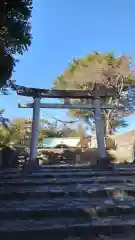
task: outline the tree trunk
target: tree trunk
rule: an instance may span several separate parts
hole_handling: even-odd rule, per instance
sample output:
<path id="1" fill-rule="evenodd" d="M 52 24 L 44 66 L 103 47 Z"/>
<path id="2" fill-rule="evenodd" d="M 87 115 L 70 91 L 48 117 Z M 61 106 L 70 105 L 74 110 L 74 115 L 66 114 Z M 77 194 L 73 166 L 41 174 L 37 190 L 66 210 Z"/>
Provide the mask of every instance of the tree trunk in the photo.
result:
<path id="1" fill-rule="evenodd" d="M 104 129 L 105 137 L 109 136 L 107 135 L 112 135 L 112 130 L 111 121 L 111 117 L 110 112 L 109 114 L 105 114 L 104 117 Z"/>
<path id="2" fill-rule="evenodd" d="M 105 116 L 104 125 L 105 130 L 104 128 L 105 139 L 109 134 L 110 130 L 110 124 L 109 117 L 107 116 Z"/>
<path id="3" fill-rule="evenodd" d="M 106 149 L 108 149 L 112 148 L 111 144 L 112 146 L 112 142 L 111 139 L 107 136 L 112 135 L 112 130 L 110 122 L 110 115 L 108 114 L 107 116 L 107 113 L 104 117 L 104 127 L 105 139 Z"/>

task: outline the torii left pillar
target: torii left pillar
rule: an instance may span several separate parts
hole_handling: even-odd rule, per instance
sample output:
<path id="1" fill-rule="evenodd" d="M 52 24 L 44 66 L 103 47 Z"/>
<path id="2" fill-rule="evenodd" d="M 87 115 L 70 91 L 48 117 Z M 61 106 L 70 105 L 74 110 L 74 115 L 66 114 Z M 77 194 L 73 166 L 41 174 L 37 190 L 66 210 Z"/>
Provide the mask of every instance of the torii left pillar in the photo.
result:
<path id="1" fill-rule="evenodd" d="M 38 167 L 37 154 L 38 138 L 39 123 L 40 117 L 40 98 L 34 98 L 33 107 L 33 112 L 32 127 L 31 136 L 30 153 L 30 157 L 29 162 L 28 164 L 31 169 L 37 168 Z"/>
<path id="2" fill-rule="evenodd" d="M 94 101 L 95 109 L 94 108 L 95 114 L 96 130 L 97 143 L 99 156 L 99 164 L 105 166 L 103 165 L 107 165 L 107 154 L 105 145 L 104 134 L 104 125 L 102 117 L 100 101 L 100 98 L 96 98 Z"/>

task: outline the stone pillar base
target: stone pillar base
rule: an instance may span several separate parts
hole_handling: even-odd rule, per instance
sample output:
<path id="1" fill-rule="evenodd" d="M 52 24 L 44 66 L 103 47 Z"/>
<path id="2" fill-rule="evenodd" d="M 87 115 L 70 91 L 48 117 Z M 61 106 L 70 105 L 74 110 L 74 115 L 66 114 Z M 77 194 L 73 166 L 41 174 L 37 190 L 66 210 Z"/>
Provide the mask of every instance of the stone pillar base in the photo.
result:
<path id="1" fill-rule="evenodd" d="M 111 165 L 108 157 L 104 158 L 98 158 L 97 163 L 99 164 L 97 164 L 99 168 L 112 168 L 112 165 Z"/>
<path id="2" fill-rule="evenodd" d="M 38 172 L 40 169 L 39 162 L 37 159 L 34 161 L 29 160 L 27 164 L 24 166 L 22 171 L 25 173 L 27 173 Z"/>

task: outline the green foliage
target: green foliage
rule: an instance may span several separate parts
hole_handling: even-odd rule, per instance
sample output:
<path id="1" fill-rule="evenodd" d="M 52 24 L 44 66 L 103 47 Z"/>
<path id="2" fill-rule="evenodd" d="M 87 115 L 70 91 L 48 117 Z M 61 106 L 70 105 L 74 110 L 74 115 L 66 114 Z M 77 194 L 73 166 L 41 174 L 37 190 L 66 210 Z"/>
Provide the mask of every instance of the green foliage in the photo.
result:
<path id="1" fill-rule="evenodd" d="M 39 143 L 43 141 L 45 138 L 52 137 L 60 137 L 58 132 L 54 129 L 46 128 L 40 128 L 39 130 L 39 134 L 38 141 Z"/>
<path id="2" fill-rule="evenodd" d="M 77 131 L 74 129 L 69 128 L 71 127 L 65 126 L 59 131 L 59 135 L 62 137 L 66 137 L 64 138 L 69 137 L 79 137 L 80 136 L 78 131 Z"/>
<path id="3" fill-rule="evenodd" d="M 56 79 L 54 83 L 53 88 L 58 89 L 68 89 L 87 90 L 92 91 L 96 87 L 102 87 L 107 88 L 112 87 L 116 87 L 121 95 L 123 88 L 123 84 L 131 85 L 135 81 L 135 77 L 133 75 L 130 67 L 131 63 L 131 58 L 125 56 L 115 57 L 114 53 L 109 53 L 101 54 L 97 52 L 88 54 L 85 58 L 79 59 L 74 59 L 65 72 Z M 118 102 L 124 104 L 122 110 L 118 109 L 115 111 L 106 110 L 102 113 L 107 116 L 107 121 L 113 121 L 113 119 L 117 120 L 117 124 L 122 126 L 122 121 L 117 118 L 118 115 L 124 116 L 126 108 L 126 114 L 128 114 L 127 107 L 127 100 L 119 99 L 119 102 L 115 96 L 109 99 L 105 99 L 103 103 L 118 104 Z M 77 117 L 81 117 L 83 118 L 88 116 L 92 119 L 94 115 L 93 111 L 87 111 L 82 109 L 80 110 L 71 110 L 70 108 L 69 112 L 70 116 Z M 91 100 L 85 99 L 78 99 L 72 101 L 75 103 L 80 103 L 84 104 L 87 103 L 91 103 Z M 105 132 L 107 133 L 109 129 Z M 105 124 L 106 126 L 106 121 Z"/>
<path id="4" fill-rule="evenodd" d="M 4 7 L 2 13 L 1 11 L 0 30 L 0 70 L 1 68 L 0 77 L 0 88 L 4 86 L 5 85 L 7 80 L 10 79 L 13 70 L 16 64 L 15 54 L 16 55 L 20 54 L 22 55 L 28 48 L 31 44 L 31 25 L 30 21 L 32 9 L 32 0 L 20 0 L 14 1 L 8 0 L 4 0 Z"/>
<path id="5" fill-rule="evenodd" d="M 5 120 L 1 120 L 0 131 L 0 145 L 5 145 L 7 146 L 11 144 L 14 145 L 26 144 L 28 143 L 26 138 L 27 136 L 30 137 L 31 133 L 31 121 L 27 120 L 29 119 L 22 118 L 18 118 L 14 119 L 11 121 L 8 120 L 8 124 L 6 123 L 7 119 L 2 118 Z M 64 129 L 60 131 L 60 130 L 56 128 L 42 127 L 42 123 L 47 124 L 50 122 L 47 120 L 41 120 L 41 125 L 39 128 L 38 143 L 42 143 L 42 142 L 45 138 L 52 137 L 50 138 L 57 137 L 64 137 L 65 132 L 65 128 L 62 128 Z M 69 131 L 65 133 L 69 133 L 65 136 L 68 137 L 74 137 L 78 136 L 78 133 L 74 130 L 68 128 Z M 1 116 L 2 115 L 4 111 L 2 108 L 0 111 Z M 26 130 L 30 130 L 29 132 Z M 29 142 L 29 137 L 28 140 Z"/>
<path id="6" fill-rule="evenodd" d="M 0 143 L 1 145 L 5 145 L 7 146 L 11 144 L 16 145 L 22 144 L 22 140 L 25 138 L 26 134 L 26 127 L 25 129 L 26 123 L 26 119 L 21 118 L 17 118 L 10 122 L 10 120 L 8 126 L 9 127 L 5 127 L 5 125 L 1 124 L 0 131 Z"/>
<path id="7" fill-rule="evenodd" d="M 115 79 L 118 75 L 122 78 L 123 76 L 124 80 L 124 81 L 131 76 L 131 72 L 129 67 L 131 62 L 130 58 L 123 56 L 116 58 L 115 58 L 113 53 L 110 53 L 102 54 L 95 52 L 97 53 L 91 53 L 89 54 L 85 57 L 81 59 L 74 59 L 67 69 L 64 73 L 57 77 L 56 81 L 54 83 L 54 88 L 60 89 L 63 87 L 67 89 L 89 89 L 94 85 L 92 84 L 99 83 L 105 85 L 103 86 L 108 86 L 115 85 Z"/>
<path id="8" fill-rule="evenodd" d="M 64 128 L 60 130 L 56 129 L 44 128 L 40 128 L 39 130 L 39 134 L 38 141 L 39 143 L 43 141 L 44 139 L 49 137 L 51 138 L 55 137 L 53 138 L 57 137 L 55 138 L 66 137 L 78 137 L 80 136 L 79 132 L 76 131 L 76 130 L 68 128 L 66 128 L 68 129 Z"/>
<path id="9" fill-rule="evenodd" d="M 68 137 L 80 137 L 80 136 L 79 132 L 78 132 L 74 130 L 73 130 L 69 133 Z"/>
<path id="10" fill-rule="evenodd" d="M 123 128 L 128 127 L 128 125 L 127 121 L 126 121 L 122 119 L 113 119 L 111 123 L 112 125 L 113 130 L 116 131 L 116 129 L 117 129 L 121 127 Z"/>

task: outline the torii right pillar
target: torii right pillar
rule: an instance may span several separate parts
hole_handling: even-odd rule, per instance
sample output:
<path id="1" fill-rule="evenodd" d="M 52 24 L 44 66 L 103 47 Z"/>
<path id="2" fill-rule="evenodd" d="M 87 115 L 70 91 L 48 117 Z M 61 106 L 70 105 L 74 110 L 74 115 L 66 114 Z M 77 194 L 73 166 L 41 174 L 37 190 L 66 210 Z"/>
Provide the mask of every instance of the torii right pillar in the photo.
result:
<path id="1" fill-rule="evenodd" d="M 96 98 L 95 100 L 94 98 L 95 115 L 96 131 L 97 143 L 99 159 L 99 165 L 106 165 L 108 163 L 107 158 L 107 153 L 105 145 L 104 132 L 104 124 L 102 116 L 100 101 L 100 98 Z"/>

